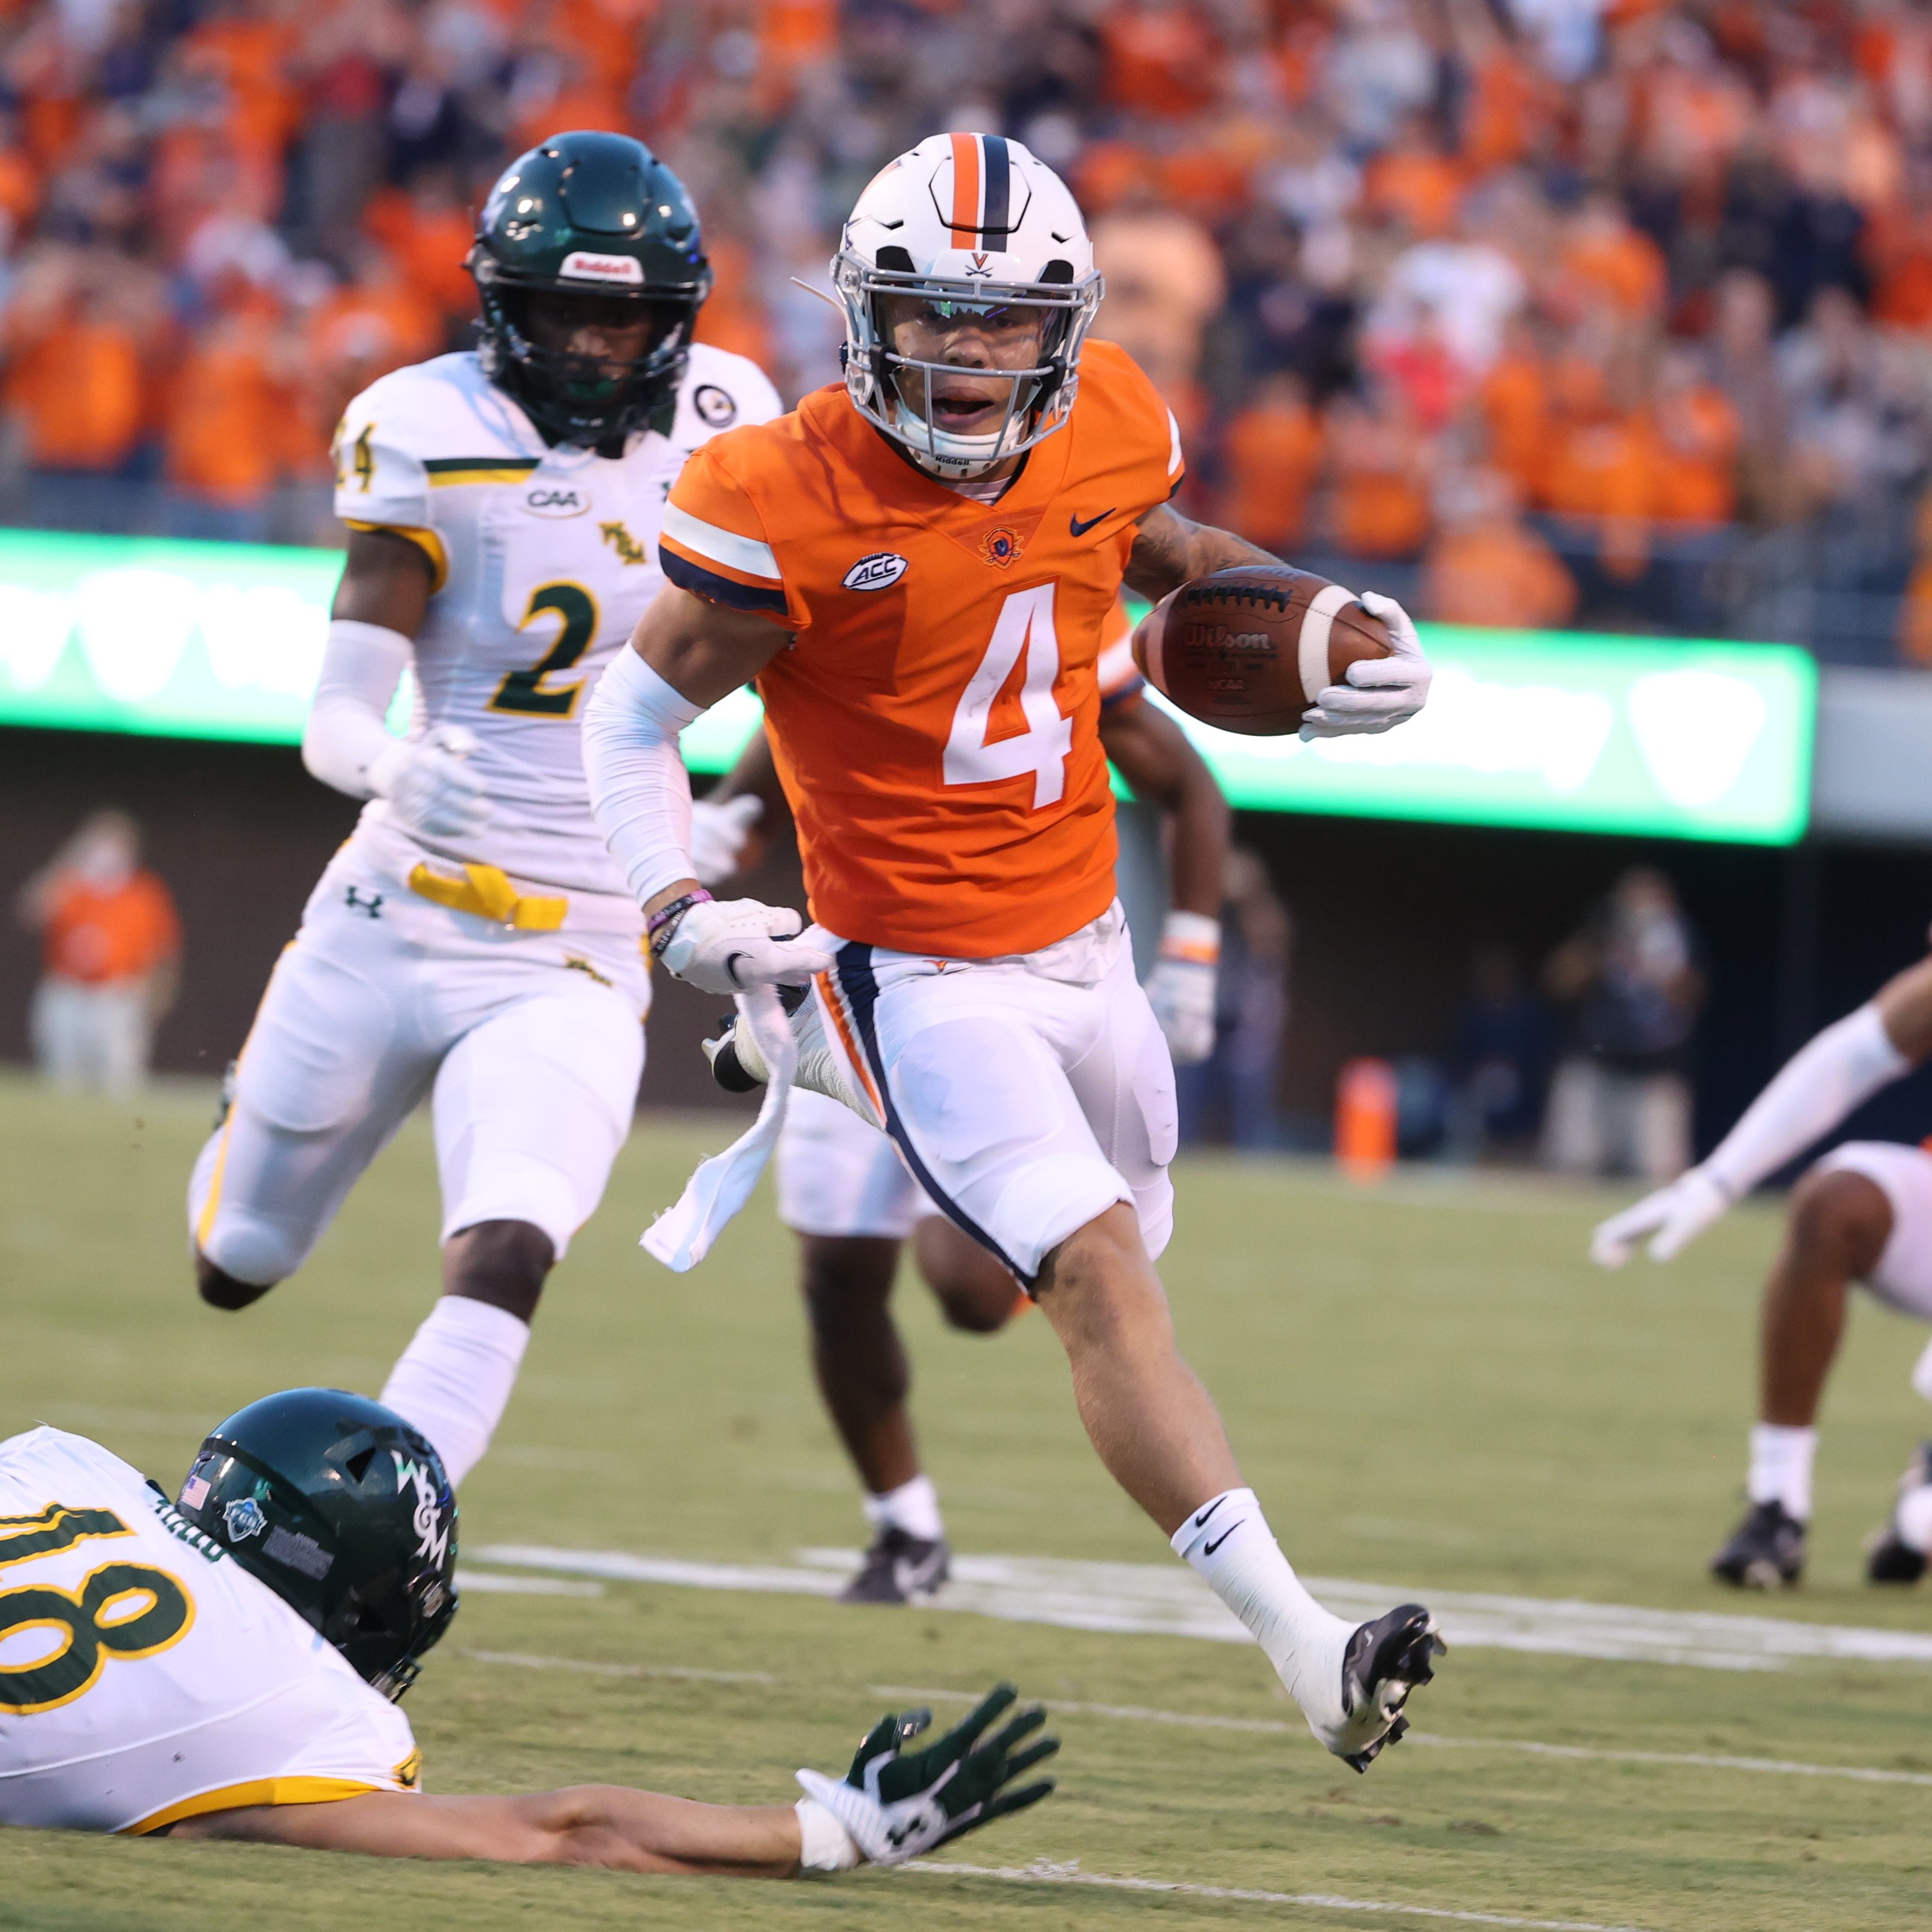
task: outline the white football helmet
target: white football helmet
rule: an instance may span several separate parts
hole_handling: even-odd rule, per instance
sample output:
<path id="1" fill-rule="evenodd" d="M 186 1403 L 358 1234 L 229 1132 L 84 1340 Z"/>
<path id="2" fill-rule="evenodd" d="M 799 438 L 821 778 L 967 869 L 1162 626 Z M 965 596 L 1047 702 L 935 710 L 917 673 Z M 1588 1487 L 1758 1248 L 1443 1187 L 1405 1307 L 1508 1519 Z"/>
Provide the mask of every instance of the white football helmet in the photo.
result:
<path id="1" fill-rule="evenodd" d="M 1076 398 L 1079 352 L 1104 290 L 1079 209 L 1064 182 L 1020 143 L 998 136 L 957 133 L 932 136 L 886 166 L 863 190 L 848 220 L 830 271 L 846 319 L 845 381 L 855 407 L 933 475 L 967 479 L 1032 446 L 1066 424 Z M 1039 365 L 1014 371 L 975 367 L 974 375 L 1010 376 L 1012 391 L 1005 416 L 996 432 L 970 436 L 945 431 L 933 422 L 932 382 L 952 365 L 902 356 L 890 347 L 882 321 L 881 298 L 906 295 L 923 296 L 943 314 L 1025 307 L 1046 311 Z"/>

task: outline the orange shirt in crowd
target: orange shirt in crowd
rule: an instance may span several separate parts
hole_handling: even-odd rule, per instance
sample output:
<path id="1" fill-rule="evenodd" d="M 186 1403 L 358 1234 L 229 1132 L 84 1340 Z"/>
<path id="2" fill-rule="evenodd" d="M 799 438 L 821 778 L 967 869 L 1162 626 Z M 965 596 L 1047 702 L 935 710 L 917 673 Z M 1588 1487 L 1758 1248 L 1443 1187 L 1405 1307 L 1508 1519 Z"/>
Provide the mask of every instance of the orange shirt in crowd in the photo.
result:
<path id="1" fill-rule="evenodd" d="M 1657 398 L 1652 410 L 1657 428 L 1652 514 L 1665 520 L 1700 526 L 1719 525 L 1731 520 L 1736 506 L 1736 458 L 1742 436 L 1740 422 L 1728 399 L 1715 388 L 1701 385 L 1683 392 Z"/>
<path id="2" fill-rule="evenodd" d="M 1472 73 L 1471 94 L 1463 117 L 1462 163 L 1472 176 L 1483 176 L 1520 160 L 1540 137 L 1549 121 L 1550 89 L 1527 62 L 1500 43 L 1478 62 Z"/>
<path id="3" fill-rule="evenodd" d="M 713 290 L 700 311 L 693 336 L 695 340 L 744 356 L 764 367 L 772 360 L 770 341 L 764 311 L 756 293 L 754 262 L 749 250 L 734 237 L 707 238 L 707 250 L 715 277 Z"/>
<path id="4" fill-rule="evenodd" d="M 1932 560 L 1918 564 L 1908 584 L 1900 610 L 1898 642 L 1900 655 L 1909 662 L 1921 666 L 1932 667 Z"/>
<path id="5" fill-rule="evenodd" d="M 1277 394 L 1258 401 L 1236 416 L 1228 426 L 1222 450 L 1226 480 L 1219 514 L 1222 523 L 1264 547 L 1281 552 L 1299 545 L 1304 538 L 1309 496 L 1321 458 L 1322 440 L 1319 423 L 1306 404 L 1292 396 Z"/>
<path id="6" fill-rule="evenodd" d="M 1500 518 L 1442 532 L 1432 544 L 1424 562 L 1420 610 L 1435 622 L 1511 628 L 1556 628 L 1567 624 L 1575 614 L 1577 588 L 1562 562 L 1540 536 L 1513 520 Z"/>
<path id="7" fill-rule="evenodd" d="M 473 314 L 476 307 L 474 284 L 464 265 L 473 240 L 474 218 L 457 201 L 427 202 L 392 188 L 374 196 L 364 216 L 364 226 L 388 248 L 413 295 L 443 316 L 460 318 Z"/>
<path id="8" fill-rule="evenodd" d="M 143 868 L 112 890 L 100 892 L 73 874 L 58 882 L 43 936 L 44 970 L 50 976 L 94 986 L 142 977 L 178 953 L 181 943 L 178 920 L 168 890 L 157 874 Z"/>
<path id="9" fill-rule="evenodd" d="M 39 203 L 42 178 L 26 154 L 16 148 L 0 148 L 0 208 L 12 220 L 16 238 L 25 231 Z"/>
<path id="10" fill-rule="evenodd" d="M 1453 225 L 1465 182 L 1456 163 L 1438 153 L 1426 152 L 1388 152 L 1370 163 L 1364 177 L 1364 200 L 1369 211 L 1380 218 L 1399 220 L 1418 238 L 1445 235 Z"/>
<path id="11" fill-rule="evenodd" d="M 1580 223 L 1562 252 L 1561 265 L 1564 276 L 1588 297 L 1606 300 L 1628 316 L 1648 315 L 1662 310 L 1667 285 L 1666 265 L 1660 250 L 1648 237 L 1628 224 L 1600 224 L 1587 220 Z"/>
<path id="12" fill-rule="evenodd" d="M 1111 8 L 1102 24 L 1107 98 L 1115 106 L 1164 118 L 1185 117 L 1207 105 L 1212 98 L 1216 50 L 1191 8 L 1154 0 L 1152 3 Z"/>
<path id="13" fill-rule="evenodd" d="M 1478 399 L 1489 434 L 1489 461 L 1510 478 L 1527 497 L 1539 491 L 1548 436 L 1550 408 L 1548 377 L 1540 356 L 1512 347 L 1493 364 L 1479 388 Z"/>
<path id="14" fill-rule="evenodd" d="M 170 482 L 216 502 L 242 507 L 257 502 L 278 482 L 287 465 L 291 401 L 272 368 L 266 329 L 261 322 L 231 320 L 204 336 L 191 348 L 174 380 L 165 429 L 166 473 Z"/>
<path id="15" fill-rule="evenodd" d="M 1639 410 L 1624 416 L 1568 423 L 1552 437 L 1542 484 L 1544 507 L 1559 514 L 1641 520 L 1653 513 L 1657 448 L 1654 432 L 1646 414 Z"/>
<path id="16" fill-rule="evenodd" d="M 118 322 L 99 317 L 65 318 L 18 352 L 8 376 L 7 405 L 26 423 L 28 460 L 34 466 L 100 471 L 115 470 L 132 454 L 144 427 L 145 388 L 140 349 L 131 330 Z"/>

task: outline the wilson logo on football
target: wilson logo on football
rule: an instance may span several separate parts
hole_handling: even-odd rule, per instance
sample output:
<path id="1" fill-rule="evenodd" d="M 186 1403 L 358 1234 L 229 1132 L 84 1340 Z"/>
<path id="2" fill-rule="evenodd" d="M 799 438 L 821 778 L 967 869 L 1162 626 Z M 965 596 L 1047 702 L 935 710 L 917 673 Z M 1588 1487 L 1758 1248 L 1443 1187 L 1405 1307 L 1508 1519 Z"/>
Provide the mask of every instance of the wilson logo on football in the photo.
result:
<path id="1" fill-rule="evenodd" d="M 855 591 L 868 592 L 881 590 L 897 583 L 908 569 L 908 560 L 902 555 L 888 552 L 869 554 L 854 564 L 842 578 L 843 587 Z"/>
<path id="2" fill-rule="evenodd" d="M 641 264 L 633 257 L 576 250 L 566 256 L 559 271 L 562 278 L 640 285 L 644 279 Z"/>

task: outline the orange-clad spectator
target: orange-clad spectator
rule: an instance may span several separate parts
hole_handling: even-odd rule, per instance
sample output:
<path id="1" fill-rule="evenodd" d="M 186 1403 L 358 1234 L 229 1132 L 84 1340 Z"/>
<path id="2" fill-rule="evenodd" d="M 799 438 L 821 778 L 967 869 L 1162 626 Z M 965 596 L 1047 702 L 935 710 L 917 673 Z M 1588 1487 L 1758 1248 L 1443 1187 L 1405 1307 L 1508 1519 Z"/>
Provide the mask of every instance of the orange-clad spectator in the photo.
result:
<path id="1" fill-rule="evenodd" d="M 446 172 L 427 168 L 417 174 L 407 190 L 386 188 L 371 200 L 364 225 L 391 252 L 412 292 L 449 322 L 473 316 L 476 308 L 474 284 L 464 265 L 474 238 L 475 218 Z"/>
<path id="2" fill-rule="evenodd" d="M 42 178 L 25 152 L 15 146 L 0 146 L 0 214 L 10 221 L 15 235 L 25 232 L 40 202 Z"/>
<path id="3" fill-rule="evenodd" d="M 513 152 L 527 148 L 561 129 L 586 129 L 618 132 L 630 131 L 622 88 L 608 73 L 600 73 L 584 58 L 573 56 L 560 62 L 556 86 L 533 94 L 509 137 Z"/>
<path id="4" fill-rule="evenodd" d="M 705 243 L 714 275 L 713 290 L 699 314 L 694 339 L 748 358 L 766 368 L 772 360 L 769 320 L 756 289 L 756 263 L 744 242 L 730 235 L 707 230 Z"/>
<path id="5" fill-rule="evenodd" d="M 1900 610 L 1898 642 L 1902 656 L 1910 662 L 1932 668 L 1932 492 L 1928 492 L 1918 505 L 1916 536 L 1918 560 L 1906 586 Z"/>
<path id="6" fill-rule="evenodd" d="M 1417 238 L 1446 235 L 1454 226 L 1466 182 L 1461 166 L 1440 148 L 1423 116 L 1415 116 L 1406 121 L 1394 143 L 1370 161 L 1364 176 L 1364 205 L 1367 212 L 1378 220 L 1398 222 Z"/>
<path id="7" fill-rule="evenodd" d="M 433 354 L 441 339 L 435 313 L 402 278 L 392 256 L 370 241 L 362 244 L 357 252 L 355 280 L 321 304 L 310 324 L 310 350 L 316 365 L 334 373 L 356 373 L 358 388 L 389 370 Z"/>
<path id="8" fill-rule="evenodd" d="M 1550 85 L 1521 54 L 1498 37 L 1478 58 L 1471 72 L 1469 95 L 1464 110 L 1460 161 L 1471 177 L 1479 177 L 1521 160 L 1540 145 L 1552 122 Z"/>
<path id="9" fill-rule="evenodd" d="M 1736 512 L 1736 467 L 1742 432 L 1736 412 L 1723 392 L 1706 379 L 1696 352 L 1682 344 L 1666 347 L 1660 358 L 1652 389 L 1649 412 L 1654 428 L 1656 470 L 1653 482 L 1652 514 L 1666 521 L 1704 526 L 1729 522 Z"/>
<path id="10" fill-rule="evenodd" d="M 1220 311 L 1226 296 L 1226 274 L 1220 250 L 1204 227 L 1181 211 L 1162 204 L 1150 190 L 1137 187 L 1118 208 L 1095 224 L 1091 234 L 1096 262 L 1106 280 L 1106 293 L 1094 324 L 1096 334 L 1126 347 L 1162 392 L 1180 392 L 1196 378 L 1205 326 Z"/>
<path id="11" fill-rule="evenodd" d="M 288 454 L 286 428 L 292 400 L 276 362 L 275 322 L 271 314 L 255 309 L 230 314 L 194 338 L 172 385 L 164 439 L 165 472 L 169 482 L 207 502 L 226 508 L 246 508 L 258 503 L 282 478 Z"/>
<path id="12" fill-rule="evenodd" d="M 1229 422 L 1222 451 L 1226 478 L 1218 520 L 1266 548 L 1281 552 L 1300 546 L 1305 537 L 1309 499 L 1322 456 L 1322 430 L 1300 382 L 1291 375 L 1274 374 L 1263 380 L 1248 404 Z"/>
<path id="13" fill-rule="evenodd" d="M 20 922 L 41 937 L 44 965 L 31 1008 L 31 1030 L 37 1062 L 56 1085 L 130 1097 L 146 1079 L 154 1024 L 172 1002 L 178 983 L 179 923 L 171 897 L 159 876 L 140 866 L 139 829 L 125 813 L 104 810 L 90 815 L 50 862 L 27 881 L 16 902 Z"/>
<path id="14" fill-rule="evenodd" d="M 140 335 L 121 304 L 106 291 L 78 287 L 65 278 L 64 264 L 56 262 L 44 279 L 22 290 L 8 320 L 5 403 L 25 428 L 28 461 L 35 467 L 101 472 L 118 470 L 132 456 L 142 437 L 147 416 L 146 382 Z"/>
<path id="15" fill-rule="evenodd" d="M 227 132 L 238 146 L 265 156 L 278 158 L 299 120 L 300 99 L 289 77 L 298 36 L 288 9 L 228 1 L 228 4 L 204 18 L 185 35 L 180 50 L 183 74 L 206 76 L 220 87 L 227 104 Z"/>
<path id="16" fill-rule="evenodd" d="M 1870 312 L 1874 321 L 1898 328 L 1919 330 L 1932 323 L 1932 168 L 1921 154 L 1911 160 L 1906 190 L 1871 214 L 1861 244 L 1874 278 Z"/>
<path id="17" fill-rule="evenodd" d="M 1571 222 L 1562 250 L 1560 265 L 1569 308 L 1580 315 L 1605 303 L 1624 316 L 1640 318 L 1660 313 L 1668 286 L 1665 261 L 1656 244 L 1630 224 L 1615 196 L 1600 191 L 1589 196 Z"/>
<path id="18" fill-rule="evenodd" d="M 1553 390 L 1559 414 L 1542 482 L 1544 506 L 1556 514 L 1595 519 L 1601 524 L 1600 556 L 1605 568 L 1612 575 L 1632 579 L 1648 563 L 1648 522 L 1654 514 L 1659 456 L 1655 426 L 1642 405 L 1642 362 L 1628 345 L 1612 356 L 1608 368 L 1574 350 L 1558 364 Z"/>
<path id="19" fill-rule="evenodd" d="M 1546 460 L 1550 413 L 1550 382 L 1545 358 L 1534 331 L 1526 322 L 1518 320 L 1508 328 L 1502 352 L 1480 384 L 1477 400 L 1487 432 L 1490 461 L 1510 478 L 1526 501 L 1540 493 L 1541 470 Z"/>
<path id="20" fill-rule="evenodd" d="M 1116 106 L 1164 118 L 1183 118 L 1207 106 L 1214 96 L 1218 52 L 1213 32 L 1200 10 L 1173 0 L 1126 0 L 1108 9 L 1102 23 L 1106 98 Z"/>
<path id="21" fill-rule="evenodd" d="M 1329 461 L 1334 477 L 1331 513 L 1334 539 L 1343 550 L 1363 557 L 1383 559 L 1411 556 L 1420 549 L 1430 528 L 1430 514 L 1426 449 L 1420 436 L 1384 394 L 1370 403 L 1345 396 L 1329 406 L 1326 428 Z"/>
<path id="22" fill-rule="evenodd" d="M 1496 471 L 1478 471 L 1458 478 L 1439 494 L 1439 529 L 1424 558 L 1420 601 L 1421 611 L 1436 622 L 1507 628 L 1554 628 L 1568 624 L 1575 614 L 1578 590 L 1567 568 L 1544 538 L 1523 524 L 1510 480 Z"/>

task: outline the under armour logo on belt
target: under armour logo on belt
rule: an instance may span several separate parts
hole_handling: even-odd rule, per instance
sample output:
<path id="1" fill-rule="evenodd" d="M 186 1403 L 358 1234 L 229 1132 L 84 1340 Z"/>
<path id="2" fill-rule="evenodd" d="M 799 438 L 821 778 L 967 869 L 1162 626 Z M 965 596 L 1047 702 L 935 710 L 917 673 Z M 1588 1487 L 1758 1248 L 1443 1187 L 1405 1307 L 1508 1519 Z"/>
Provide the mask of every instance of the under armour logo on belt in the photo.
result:
<path id="1" fill-rule="evenodd" d="M 346 904 L 349 909 L 364 914 L 371 920 L 378 918 L 385 898 L 380 892 L 366 898 L 361 896 L 356 886 L 350 884 L 346 888 Z"/>

